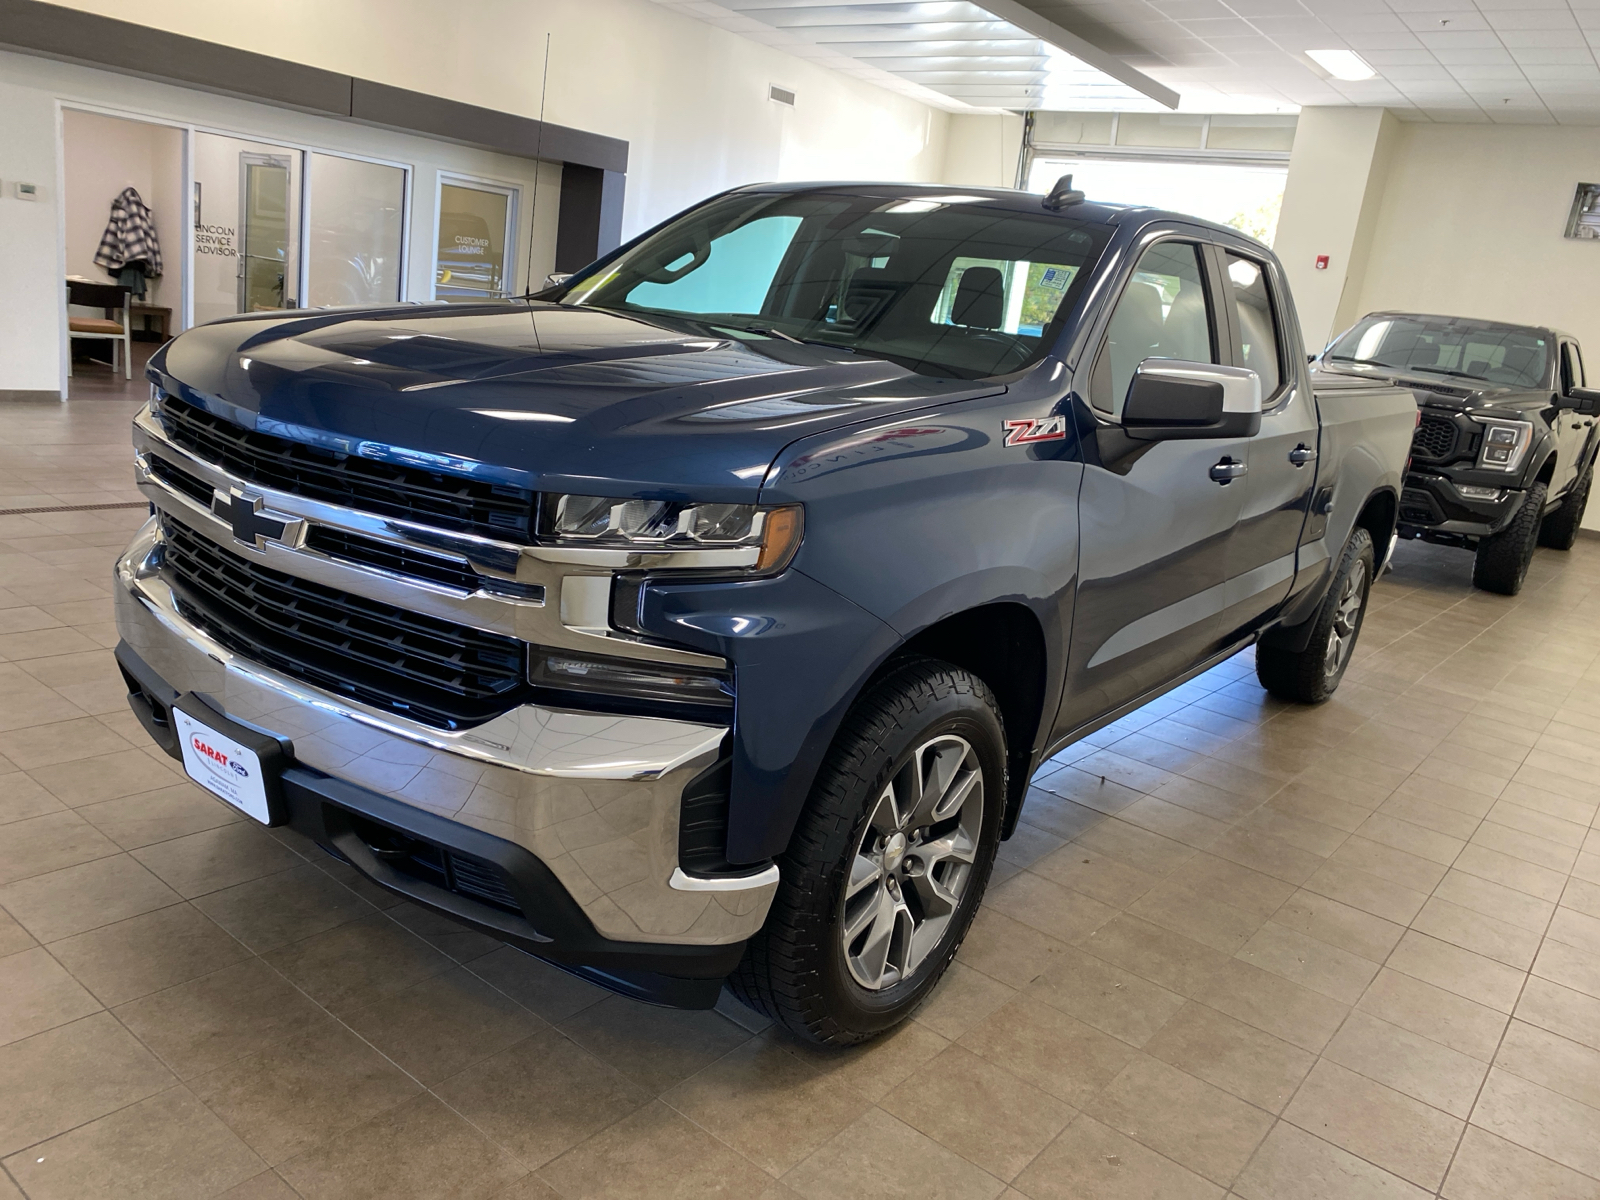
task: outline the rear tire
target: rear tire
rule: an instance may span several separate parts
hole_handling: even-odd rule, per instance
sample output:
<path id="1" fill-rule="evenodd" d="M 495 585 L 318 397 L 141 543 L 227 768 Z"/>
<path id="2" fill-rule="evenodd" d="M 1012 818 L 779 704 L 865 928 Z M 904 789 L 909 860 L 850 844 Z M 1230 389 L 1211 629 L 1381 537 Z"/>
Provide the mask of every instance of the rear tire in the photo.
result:
<path id="1" fill-rule="evenodd" d="M 1269 692 L 1279 698 L 1305 704 L 1324 703 L 1336 690 L 1348 666 L 1364 618 L 1377 558 L 1369 531 L 1358 527 L 1351 535 L 1315 620 L 1305 649 L 1292 651 L 1261 642 L 1256 649 L 1256 669 L 1259 682 Z"/>
<path id="2" fill-rule="evenodd" d="M 1537 543 L 1541 546 L 1562 551 L 1570 550 L 1576 540 L 1591 488 L 1594 469 L 1592 463 L 1574 484 L 1558 509 L 1542 520 Z"/>
<path id="3" fill-rule="evenodd" d="M 1477 547 L 1473 573 L 1473 586 L 1486 591 L 1511 596 L 1517 595 L 1524 583 L 1538 541 L 1547 489 L 1543 482 L 1530 486 L 1522 505 L 1506 528 L 1493 536 L 1482 539 Z"/>
<path id="4" fill-rule="evenodd" d="M 824 761 L 787 852 L 778 859 L 782 879 L 764 927 L 751 941 L 728 985 L 741 1000 L 811 1042 L 837 1047 L 862 1042 L 902 1022 L 925 999 L 950 964 L 982 899 L 997 847 L 1007 780 L 1005 733 L 997 702 L 984 681 L 952 665 L 931 659 L 913 659 L 897 667 L 865 693 L 849 711 Z"/>

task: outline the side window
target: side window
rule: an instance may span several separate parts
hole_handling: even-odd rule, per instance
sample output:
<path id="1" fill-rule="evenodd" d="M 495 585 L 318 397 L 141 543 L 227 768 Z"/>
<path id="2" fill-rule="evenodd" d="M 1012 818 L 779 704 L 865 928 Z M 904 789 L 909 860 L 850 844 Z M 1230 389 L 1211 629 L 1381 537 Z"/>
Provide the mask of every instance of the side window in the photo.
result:
<path id="1" fill-rule="evenodd" d="M 1240 344 L 1237 348 L 1239 365 L 1255 371 L 1260 376 L 1262 398 L 1268 403 L 1277 391 L 1284 375 L 1280 358 L 1281 341 L 1277 318 L 1263 269 L 1253 262 L 1226 252 L 1228 286 L 1234 298 L 1240 329 Z"/>
<path id="2" fill-rule="evenodd" d="M 627 301 L 645 307 L 662 307 L 683 312 L 741 314 L 761 314 L 772 281 L 801 223 L 799 216 L 768 216 L 753 220 L 716 238 L 662 266 L 628 293 Z"/>
<path id="3" fill-rule="evenodd" d="M 1570 392 L 1572 388 L 1585 386 L 1581 357 L 1575 343 L 1562 343 L 1561 369 L 1562 377 L 1561 382 L 1563 394 Z"/>
<path id="4" fill-rule="evenodd" d="M 1114 312 L 1091 378 L 1090 403 L 1107 414 L 1118 410 L 1140 362 L 1155 357 L 1206 363 L 1218 362 L 1198 247 L 1190 243 L 1161 242 L 1143 252 Z"/>

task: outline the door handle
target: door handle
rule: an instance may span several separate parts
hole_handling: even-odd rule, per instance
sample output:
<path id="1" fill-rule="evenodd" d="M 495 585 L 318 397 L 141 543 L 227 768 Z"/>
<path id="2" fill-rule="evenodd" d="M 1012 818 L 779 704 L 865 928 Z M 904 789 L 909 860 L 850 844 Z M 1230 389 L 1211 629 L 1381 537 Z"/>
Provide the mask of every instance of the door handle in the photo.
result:
<path id="1" fill-rule="evenodd" d="M 1210 468 L 1209 477 L 1214 481 L 1224 486 L 1232 481 L 1245 475 L 1248 469 L 1247 464 L 1241 461 L 1235 460 L 1228 456 L 1224 456 L 1221 460 Z"/>
<path id="2" fill-rule="evenodd" d="M 1288 454 L 1289 461 L 1297 467 L 1301 467 L 1317 459 L 1317 452 L 1309 448 L 1302 443 Z"/>

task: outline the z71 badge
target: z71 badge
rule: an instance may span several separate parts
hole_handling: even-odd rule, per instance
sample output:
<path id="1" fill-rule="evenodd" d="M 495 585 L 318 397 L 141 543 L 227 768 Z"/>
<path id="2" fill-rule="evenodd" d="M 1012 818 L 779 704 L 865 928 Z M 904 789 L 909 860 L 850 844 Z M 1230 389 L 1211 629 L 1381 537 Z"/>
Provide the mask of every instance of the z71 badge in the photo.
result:
<path id="1" fill-rule="evenodd" d="M 1009 419 L 1003 422 L 1005 433 L 1004 445 L 1010 447 L 1066 438 L 1065 415 L 1056 415 L 1042 418 Z"/>

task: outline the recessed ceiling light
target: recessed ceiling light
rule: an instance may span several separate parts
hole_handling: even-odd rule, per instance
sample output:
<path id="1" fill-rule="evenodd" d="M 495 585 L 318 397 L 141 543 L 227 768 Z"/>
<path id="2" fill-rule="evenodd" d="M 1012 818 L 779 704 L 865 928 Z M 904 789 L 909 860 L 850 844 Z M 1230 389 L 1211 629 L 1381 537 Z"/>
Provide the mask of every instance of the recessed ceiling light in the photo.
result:
<path id="1" fill-rule="evenodd" d="M 1306 51 L 1307 55 L 1336 79 L 1347 81 L 1360 81 L 1373 78 L 1376 74 L 1375 70 L 1355 52 L 1345 49 L 1316 49 Z"/>

